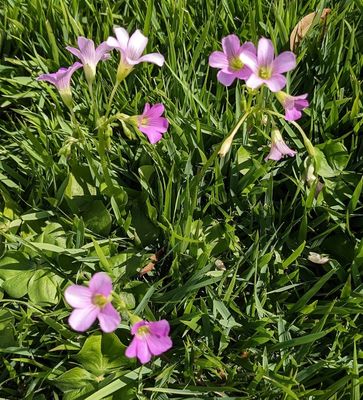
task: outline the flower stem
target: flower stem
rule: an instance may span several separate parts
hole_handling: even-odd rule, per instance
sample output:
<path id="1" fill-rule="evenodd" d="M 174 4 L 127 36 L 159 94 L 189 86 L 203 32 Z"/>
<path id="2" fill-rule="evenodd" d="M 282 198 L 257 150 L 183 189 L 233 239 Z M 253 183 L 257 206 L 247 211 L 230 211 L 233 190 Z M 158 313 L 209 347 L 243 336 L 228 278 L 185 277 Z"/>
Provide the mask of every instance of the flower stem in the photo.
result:
<path id="1" fill-rule="evenodd" d="M 104 181 L 107 187 L 111 192 L 114 186 L 110 175 L 108 167 L 108 163 L 106 151 L 105 131 L 103 127 L 104 126 L 100 126 L 98 132 L 98 152 L 99 154 Z"/>
<path id="2" fill-rule="evenodd" d="M 107 118 L 110 112 L 112 103 L 117 90 L 119 85 L 121 81 L 120 80 L 116 80 L 115 84 L 111 93 L 107 107 L 106 114 L 105 113 L 105 118 Z"/>

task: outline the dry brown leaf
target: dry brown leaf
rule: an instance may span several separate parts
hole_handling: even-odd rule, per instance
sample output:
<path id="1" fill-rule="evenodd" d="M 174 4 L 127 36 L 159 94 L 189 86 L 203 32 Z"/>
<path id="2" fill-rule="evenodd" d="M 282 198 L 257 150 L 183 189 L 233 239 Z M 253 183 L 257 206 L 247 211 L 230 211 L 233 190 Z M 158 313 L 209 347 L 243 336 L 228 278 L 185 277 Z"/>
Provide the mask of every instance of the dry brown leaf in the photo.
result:
<path id="1" fill-rule="evenodd" d="M 311 27 L 318 12 L 312 12 L 301 19 L 298 23 L 294 28 L 290 36 L 290 47 L 291 51 L 294 51 L 298 45 L 307 33 Z M 321 20 L 325 20 L 327 16 L 332 10 L 329 8 L 325 8 L 322 12 L 320 18 Z"/>
<path id="2" fill-rule="evenodd" d="M 155 267 L 155 265 L 160 259 L 164 253 L 164 248 L 162 248 L 154 254 L 149 257 L 150 261 L 151 260 L 145 267 L 140 270 L 139 275 L 140 276 L 142 276 L 152 271 Z"/>

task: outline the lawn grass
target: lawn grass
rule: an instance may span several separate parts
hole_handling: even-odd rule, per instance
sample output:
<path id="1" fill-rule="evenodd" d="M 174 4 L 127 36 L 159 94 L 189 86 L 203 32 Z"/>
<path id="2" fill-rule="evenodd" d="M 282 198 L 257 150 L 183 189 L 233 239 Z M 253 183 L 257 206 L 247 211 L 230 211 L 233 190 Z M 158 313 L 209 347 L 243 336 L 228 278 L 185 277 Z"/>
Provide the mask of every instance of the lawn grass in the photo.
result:
<path id="1" fill-rule="evenodd" d="M 0 353 L 0 397 L 7 399 L 209 399 L 360 400 L 362 383 L 363 239 L 362 187 L 363 149 L 362 133 L 363 1 L 171 0 L 5 0 L 0 7 Z M 220 49 L 220 38 L 234 32 L 244 41 L 271 38 L 279 52 L 289 49 L 289 36 L 297 22 L 308 13 L 332 8 L 325 24 L 318 23 L 308 33 L 296 51 L 299 66 L 288 75 L 288 91 L 294 94 L 309 93 L 310 105 L 299 122 L 314 146 L 322 151 L 327 162 L 318 170 L 324 189 L 315 197 L 316 184 L 310 187 L 305 183 L 307 153 L 298 131 L 284 120 L 274 118 L 298 155 L 278 162 L 266 161 L 272 125 L 259 112 L 246 121 L 234 139 L 231 151 L 224 158 L 216 157 L 217 148 L 245 112 L 248 93 L 241 81 L 227 89 L 216 81 L 216 71 L 207 65 L 210 53 Z M 85 81 L 79 70 L 72 79 L 76 114 L 87 144 L 75 141 L 70 117 L 54 87 L 34 80 L 41 74 L 75 62 L 64 46 L 73 45 L 80 34 L 99 42 L 107 39 L 116 24 L 131 32 L 139 28 L 149 37 L 148 52 L 159 51 L 167 58 L 163 68 L 141 63 L 117 91 L 112 112 L 140 114 L 145 103 L 164 103 L 170 128 L 158 145 L 150 145 L 146 139 L 115 124 L 107 154 L 108 178 L 98 152 L 95 119 Z M 130 339 L 128 318 L 126 314 L 115 334 L 101 335 L 96 327 L 82 335 L 71 330 L 67 323 L 70 310 L 62 295 L 68 283 L 86 282 L 95 271 L 107 271 L 130 309 L 148 320 L 170 320 L 173 349 L 145 366 L 123 356 Z M 118 57 L 115 51 L 111 60 L 99 66 L 96 97 L 103 113 L 115 79 Z M 160 259 L 151 272 L 140 277 L 139 271 L 149 263 L 149 257 L 161 249 Z M 330 262 L 318 265 L 308 260 L 309 251 L 330 256 Z M 263 101 L 269 105 L 274 97 L 265 90 Z"/>

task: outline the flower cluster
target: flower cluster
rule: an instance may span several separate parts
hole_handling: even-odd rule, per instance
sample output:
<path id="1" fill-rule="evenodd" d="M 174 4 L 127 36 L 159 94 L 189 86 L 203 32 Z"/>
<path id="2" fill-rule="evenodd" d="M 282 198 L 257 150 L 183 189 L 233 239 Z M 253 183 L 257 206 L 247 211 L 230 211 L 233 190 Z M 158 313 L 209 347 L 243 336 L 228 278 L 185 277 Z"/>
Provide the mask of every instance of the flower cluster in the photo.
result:
<path id="1" fill-rule="evenodd" d="M 112 280 L 105 272 L 100 272 L 93 275 L 89 283 L 88 287 L 80 285 L 70 285 L 65 291 L 65 298 L 68 304 L 74 308 L 70 316 L 68 321 L 73 330 L 83 332 L 89 329 L 94 322 L 98 319 L 102 331 L 108 333 L 115 331 L 118 327 L 121 321 L 120 315 L 111 302 L 112 298 Z M 126 356 L 130 358 L 137 357 L 143 364 L 149 362 L 152 356 L 157 356 L 169 350 L 172 346 L 172 342 L 169 335 L 170 327 L 168 321 L 163 320 L 152 322 L 145 321 L 131 314 L 131 319 L 136 320 L 131 329 L 131 333 L 134 337 L 125 352 Z"/>
<path id="2" fill-rule="evenodd" d="M 285 119 L 288 121 L 297 121 L 302 115 L 301 111 L 309 105 L 306 94 L 295 96 L 290 95 L 282 91 L 286 84 L 286 78 L 283 74 L 290 71 L 296 67 L 296 58 L 294 52 L 286 51 L 276 56 L 273 44 L 271 40 L 264 38 L 260 39 L 256 48 L 253 43 L 247 42 L 241 45 L 239 38 L 234 34 L 230 34 L 222 39 L 222 47 L 223 51 L 216 51 L 211 54 L 209 58 L 209 65 L 220 70 L 217 74 L 217 78 L 219 82 L 226 86 L 230 86 L 236 79 L 244 80 L 247 87 L 253 90 L 257 89 L 264 85 L 270 89 L 284 108 L 285 112 Z M 285 155 L 293 156 L 297 153 L 290 149 L 284 141 L 280 133 L 275 129 L 272 138 L 270 154 L 265 158 L 278 161 Z M 235 132 L 227 138 L 223 144 L 220 153 L 223 157 L 230 148 Z"/>
<path id="3" fill-rule="evenodd" d="M 73 104 L 71 86 L 71 79 L 74 72 L 83 66 L 85 77 L 91 92 L 96 76 L 96 71 L 98 63 L 111 58 L 110 52 L 114 49 L 118 50 L 120 54 L 120 59 L 116 75 L 116 81 L 115 88 L 129 75 L 137 64 L 144 62 L 149 62 L 161 67 L 165 61 L 163 55 L 156 53 L 142 55 L 146 47 L 148 40 L 138 29 L 130 37 L 127 31 L 123 28 L 119 27 L 114 29 L 115 37 L 110 37 L 105 41 L 96 47 L 94 41 L 83 37 L 79 37 L 77 43 L 79 48 L 68 46 L 65 48 L 80 60 L 67 68 L 60 68 L 56 73 L 44 74 L 40 75 L 37 79 L 41 81 L 46 81 L 56 86 L 62 99 L 69 109 L 73 112 Z M 168 122 L 166 118 L 161 116 L 164 112 L 164 108 L 162 104 L 158 104 L 151 106 L 147 103 L 141 115 L 129 117 L 124 121 L 136 126 L 139 130 L 144 133 L 152 144 L 159 141 L 168 128 Z M 110 99 L 109 104 L 111 104 L 114 92 Z"/>

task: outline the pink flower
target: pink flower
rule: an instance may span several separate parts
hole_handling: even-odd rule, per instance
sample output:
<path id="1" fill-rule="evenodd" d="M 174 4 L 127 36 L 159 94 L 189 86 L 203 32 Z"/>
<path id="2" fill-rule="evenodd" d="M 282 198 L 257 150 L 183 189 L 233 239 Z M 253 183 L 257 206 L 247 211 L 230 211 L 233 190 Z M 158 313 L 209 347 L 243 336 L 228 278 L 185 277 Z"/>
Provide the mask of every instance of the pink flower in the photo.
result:
<path id="1" fill-rule="evenodd" d="M 82 67 L 82 63 L 77 62 L 68 68 L 60 68 L 57 72 L 48 74 L 44 74 L 40 75 L 37 79 L 39 81 L 45 81 L 55 85 L 59 92 L 62 98 L 66 105 L 71 106 L 72 104 L 72 98 L 70 82 L 71 84 L 71 78 L 74 72 L 78 69 Z"/>
<path id="2" fill-rule="evenodd" d="M 274 129 L 272 133 L 271 140 L 271 146 L 270 151 L 268 155 L 265 159 L 266 161 L 270 159 L 271 160 L 279 161 L 283 156 L 287 155 L 291 157 L 295 156 L 296 153 L 297 152 L 289 148 L 283 139 L 281 133 L 276 129 Z"/>
<path id="3" fill-rule="evenodd" d="M 276 93 L 276 97 L 285 109 L 285 119 L 289 121 L 294 121 L 299 119 L 302 115 L 301 111 L 310 105 L 307 99 L 306 101 L 308 95 L 306 94 L 295 96 L 288 95 L 287 93 L 280 91 Z"/>
<path id="4" fill-rule="evenodd" d="M 110 297 L 112 290 L 112 282 L 110 277 L 104 272 L 100 272 L 93 275 L 87 287 L 79 285 L 70 285 L 65 291 L 65 298 L 68 304 L 75 308 L 70 315 L 68 322 L 73 329 L 80 332 L 85 332 L 98 318 L 102 332 L 113 332 L 118 326 L 121 320 L 120 316 L 111 303 Z"/>
<path id="5" fill-rule="evenodd" d="M 92 83 L 95 77 L 96 72 L 96 68 L 99 61 L 108 59 L 110 56 L 109 52 L 112 48 L 105 42 L 101 43 L 96 49 L 93 41 L 84 37 L 78 37 L 78 45 L 79 49 L 73 47 L 67 46 L 66 49 L 74 55 L 79 58 L 83 65 L 87 81 L 90 85 Z"/>
<path id="6" fill-rule="evenodd" d="M 296 64 L 296 58 L 293 52 L 287 51 L 282 53 L 275 58 L 273 45 L 271 40 L 265 38 L 261 38 L 258 44 L 257 55 L 252 52 L 241 52 L 240 57 L 241 61 L 249 67 L 252 71 L 252 73 L 246 82 L 247 86 L 255 90 L 263 84 L 266 84 L 272 92 L 279 92 L 286 84 L 286 78 L 282 73 L 289 71 L 295 68 Z"/>
<path id="7" fill-rule="evenodd" d="M 165 60 L 162 54 L 156 53 L 152 53 L 142 56 L 148 42 L 148 38 L 143 35 L 140 30 L 136 30 L 129 38 L 128 32 L 123 28 L 119 27 L 113 29 L 116 37 L 109 37 L 107 40 L 107 45 L 120 51 L 121 58 L 117 73 L 117 79 L 120 81 L 126 77 L 130 73 L 134 66 L 142 62 L 151 62 L 161 67 L 164 63 Z"/>
<path id="8" fill-rule="evenodd" d="M 230 86 L 236 78 L 245 80 L 248 79 L 252 72 L 250 68 L 243 63 L 240 57 L 242 53 L 247 51 L 256 54 L 256 47 L 250 42 L 246 42 L 241 47 L 239 38 L 235 34 L 231 34 L 222 39 L 222 44 L 223 52 L 219 51 L 216 51 L 211 54 L 209 58 L 209 65 L 212 67 L 222 69 L 217 73 L 217 78 L 224 86 Z"/>
<path id="9" fill-rule="evenodd" d="M 172 341 L 169 336 L 170 326 L 167 320 L 162 320 L 155 322 L 149 322 L 141 320 L 132 326 L 131 332 L 134 337 L 132 341 L 126 350 L 125 355 L 129 358 L 137 357 L 142 364 L 148 363 L 153 355 L 157 356 L 169 350 L 172 346 Z"/>
<path id="10" fill-rule="evenodd" d="M 146 135 L 151 143 L 154 144 L 162 138 L 162 134 L 166 132 L 168 128 L 169 124 L 166 118 L 161 116 L 164 112 L 164 108 L 163 104 L 159 103 L 154 105 L 150 107 L 150 103 L 146 103 L 142 115 L 137 116 L 137 121 L 138 129 Z"/>

